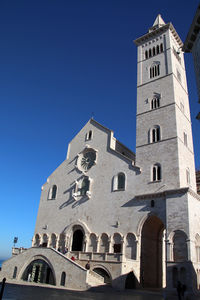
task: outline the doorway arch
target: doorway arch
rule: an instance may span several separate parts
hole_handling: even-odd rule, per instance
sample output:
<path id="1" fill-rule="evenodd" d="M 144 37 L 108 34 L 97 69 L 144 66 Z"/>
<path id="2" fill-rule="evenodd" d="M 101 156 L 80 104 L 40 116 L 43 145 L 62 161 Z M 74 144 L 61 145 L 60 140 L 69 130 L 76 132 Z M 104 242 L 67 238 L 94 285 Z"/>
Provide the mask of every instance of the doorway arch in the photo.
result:
<path id="1" fill-rule="evenodd" d="M 163 235 L 164 225 L 162 221 L 158 217 L 154 216 L 150 216 L 143 224 L 141 240 L 141 264 L 140 273 L 141 283 L 144 288 L 161 288 L 163 280 L 162 276 L 163 274 Z"/>
<path id="2" fill-rule="evenodd" d="M 72 251 L 83 251 L 83 241 L 84 235 L 83 231 L 79 228 L 75 229 L 77 228 L 74 228 L 73 236 L 72 247 Z"/>
<path id="3" fill-rule="evenodd" d="M 104 278 L 104 283 L 107 284 L 111 284 L 112 280 L 111 277 L 108 272 L 104 269 L 100 267 L 97 267 L 92 270 Z"/>

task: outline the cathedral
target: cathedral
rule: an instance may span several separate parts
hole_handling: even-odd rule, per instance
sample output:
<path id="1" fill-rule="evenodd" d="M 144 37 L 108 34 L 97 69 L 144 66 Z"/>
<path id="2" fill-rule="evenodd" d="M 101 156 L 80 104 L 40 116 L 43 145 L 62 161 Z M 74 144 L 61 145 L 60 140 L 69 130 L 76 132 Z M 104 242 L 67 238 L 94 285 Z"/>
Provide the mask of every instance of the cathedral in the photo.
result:
<path id="1" fill-rule="evenodd" d="M 132 288 L 163 288 L 170 293 L 175 292 L 178 280 L 187 286 L 188 294 L 198 291 L 200 284 L 200 197 L 196 191 L 196 183 L 193 144 L 187 85 L 183 53 L 181 49 L 183 44 L 172 23 L 166 23 L 159 14 L 149 31 L 134 41 L 138 49 L 137 62 L 137 79 L 136 152 L 134 153 L 114 137 L 113 131 L 100 124 L 92 118 L 70 142 L 65 160 L 48 178 L 43 185 L 32 247 L 21 252 L 4 262 L 0 274 L 10 280 L 45 283 L 70 289 L 85 290 L 91 287 L 107 284 L 119 289 Z"/>

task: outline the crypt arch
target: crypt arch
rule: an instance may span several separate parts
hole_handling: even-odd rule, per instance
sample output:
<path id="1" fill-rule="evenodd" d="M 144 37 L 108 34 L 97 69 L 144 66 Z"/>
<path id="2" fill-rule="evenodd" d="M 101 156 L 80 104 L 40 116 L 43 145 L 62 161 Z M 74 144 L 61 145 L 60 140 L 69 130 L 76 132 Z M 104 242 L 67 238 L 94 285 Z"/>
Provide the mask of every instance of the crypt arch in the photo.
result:
<path id="1" fill-rule="evenodd" d="M 56 277 L 54 268 L 50 261 L 44 256 L 42 255 L 38 255 L 31 257 L 24 265 L 20 271 L 18 276 L 17 277 L 23 279 L 21 280 L 27 281 L 28 279 L 29 274 L 31 274 L 31 281 L 34 282 L 38 282 L 48 284 L 56 285 Z"/>

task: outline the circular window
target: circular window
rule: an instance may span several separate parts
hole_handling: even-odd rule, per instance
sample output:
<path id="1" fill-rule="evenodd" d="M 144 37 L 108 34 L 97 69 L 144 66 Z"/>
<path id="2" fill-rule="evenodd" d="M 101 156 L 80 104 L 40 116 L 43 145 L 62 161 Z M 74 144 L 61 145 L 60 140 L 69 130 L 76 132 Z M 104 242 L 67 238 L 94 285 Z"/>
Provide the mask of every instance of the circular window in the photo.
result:
<path id="1" fill-rule="evenodd" d="M 82 152 L 84 153 L 79 154 L 78 160 L 77 163 L 77 167 L 82 171 L 87 171 L 95 164 L 96 160 L 96 152 L 92 149 L 87 149 L 89 150 Z"/>

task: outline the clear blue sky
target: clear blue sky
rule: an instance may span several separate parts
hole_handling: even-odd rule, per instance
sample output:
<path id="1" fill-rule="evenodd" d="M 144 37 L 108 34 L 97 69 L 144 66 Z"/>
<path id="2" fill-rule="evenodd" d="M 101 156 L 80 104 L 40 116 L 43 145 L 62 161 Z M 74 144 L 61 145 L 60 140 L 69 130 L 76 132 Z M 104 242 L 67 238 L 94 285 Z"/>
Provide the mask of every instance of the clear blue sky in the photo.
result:
<path id="1" fill-rule="evenodd" d="M 184 42 L 199 1 L 195 0 L 189 1 L 170 1 L 96 0 L 1 0 L 0 5 L 0 125 L 1 141 L 0 145 L 1 170 L 0 174 L 1 190 L 0 227 L 0 259 L 11 255 L 11 249 L 14 236 L 20 237 L 17 246 L 30 247 L 36 219 L 42 185 L 55 168 L 65 159 L 68 143 L 94 113 L 94 118 L 101 123 L 114 131 L 117 138 L 135 152 L 136 77 L 136 48 L 132 41 L 138 37 L 146 33 L 148 28 L 152 25 L 159 12 L 166 22 L 172 22 Z M 197 96 L 192 57 L 190 53 L 185 56 L 193 126 L 196 166 L 200 168 L 200 160 L 199 156 L 200 146 L 199 134 L 200 122 L 194 119 L 200 107 L 197 103 Z"/>

